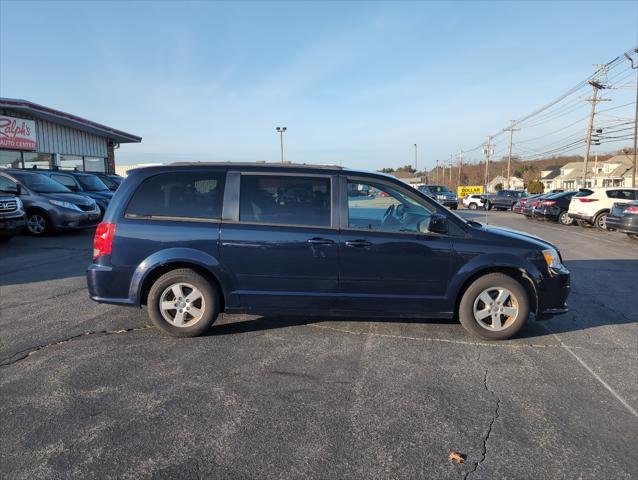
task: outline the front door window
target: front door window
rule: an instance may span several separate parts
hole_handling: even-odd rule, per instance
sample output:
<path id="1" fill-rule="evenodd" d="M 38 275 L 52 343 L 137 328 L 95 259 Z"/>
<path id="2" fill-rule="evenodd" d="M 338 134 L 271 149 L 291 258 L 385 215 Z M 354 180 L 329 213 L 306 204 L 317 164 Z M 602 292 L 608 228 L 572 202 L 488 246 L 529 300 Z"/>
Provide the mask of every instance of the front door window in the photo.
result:
<path id="1" fill-rule="evenodd" d="M 424 205 L 400 190 L 386 185 L 353 181 L 348 181 L 348 228 L 387 232 L 399 232 L 424 233 L 428 231 L 428 226 L 432 211 Z"/>

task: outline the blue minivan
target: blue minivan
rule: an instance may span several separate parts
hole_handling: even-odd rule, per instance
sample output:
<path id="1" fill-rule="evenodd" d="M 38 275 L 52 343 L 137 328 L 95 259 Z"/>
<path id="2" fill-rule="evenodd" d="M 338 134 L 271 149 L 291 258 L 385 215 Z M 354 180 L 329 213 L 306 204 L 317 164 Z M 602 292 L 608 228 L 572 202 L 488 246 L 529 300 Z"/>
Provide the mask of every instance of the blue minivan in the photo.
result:
<path id="1" fill-rule="evenodd" d="M 217 163 L 163 165 L 133 170 L 118 189 L 95 235 L 93 261 L 87 272 L 90 297 L 97 302 L 147 307 L 152 322 L 173 336 L 196 336 L 208 330 L 220 312 L 232 313 L 411 318 L 457 318 L 472 335 L 491 340 L 513 337 L 533 312 L 537 320 L 567 311 L 566 300 L 570 290 L 570 275 L 554 245 L 532 236 L 463 219 L 432 199 L 391 176 L 329 166 Z"/>

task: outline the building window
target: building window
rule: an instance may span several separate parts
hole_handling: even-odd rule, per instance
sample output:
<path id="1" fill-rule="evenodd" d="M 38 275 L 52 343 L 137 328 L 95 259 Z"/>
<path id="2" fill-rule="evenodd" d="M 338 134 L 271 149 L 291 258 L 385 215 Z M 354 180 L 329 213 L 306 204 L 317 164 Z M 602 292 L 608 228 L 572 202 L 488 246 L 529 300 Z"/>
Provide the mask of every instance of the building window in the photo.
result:
<path id="1" fill-rule="evenodd" d="M 32 152 L 23 152 L 24 168 L 51 168 L 53 165 L 53 158 L 51 154 L 38 153 Z"/>
<path id="2" fill-rule="evenodd" d="M 105 159 L 100 157 L 92 157 L 84 156 L 84 170 L 88 172 L 96 172 L 105 173 L 106 171 Z"/>
<path id="3" fill-rule="evenodd" d="M 83 164 L 83 160 L 82 156 L 68 155 L 60 155 L 60 168 L 68 169 L 72 169 L 83 170 L 84 166 Z"/>
<path id="4" fill-rule="evenodd" d="M 18 168 L 22 167 L 22 161 L 21 152 L 17 151 L 7 150 L 0 150 L 0 165 L 5 167 Z"/>

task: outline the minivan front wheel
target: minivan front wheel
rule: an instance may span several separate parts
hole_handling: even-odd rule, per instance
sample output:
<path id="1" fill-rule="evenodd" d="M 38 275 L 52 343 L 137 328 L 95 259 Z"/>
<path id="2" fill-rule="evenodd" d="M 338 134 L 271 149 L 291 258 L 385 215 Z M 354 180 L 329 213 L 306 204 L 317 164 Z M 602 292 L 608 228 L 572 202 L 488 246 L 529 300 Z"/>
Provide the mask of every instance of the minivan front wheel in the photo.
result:
<path id="1" fill-rule="evenodd" d="M 215 321 L 219 313 L 219 296 L 217 291 L 206 278 L 190 269 L 176 269 L 161 276 L 151 287 L 148 297 L 148 305 L 149 315 L 154 324 L 170 335 L 178 337 L 191 337 L 199 335 L 206 331 Z"/>
<path id="2" fill-rule="evenodd" d="M 50 228 L 48 218 L 45 214 L 38 211 L 30 212 L 27 216 L 27 228 L 30 234 L 37 236 L 41 236 L 48 232 Z"/>
<path id="3" fill-rule="evenodd" d="M 520 283 L 510 276 L 499 273 L 491 273 L 476 279 L 467 289 L 463 295 L 459 307 L 459 319 L 464 328 L 473 335 L 488 340 L 503 340 L 511 337 L 519 331 L 525 323 L 529 315 L 529 300 L 526 290 Z"/>

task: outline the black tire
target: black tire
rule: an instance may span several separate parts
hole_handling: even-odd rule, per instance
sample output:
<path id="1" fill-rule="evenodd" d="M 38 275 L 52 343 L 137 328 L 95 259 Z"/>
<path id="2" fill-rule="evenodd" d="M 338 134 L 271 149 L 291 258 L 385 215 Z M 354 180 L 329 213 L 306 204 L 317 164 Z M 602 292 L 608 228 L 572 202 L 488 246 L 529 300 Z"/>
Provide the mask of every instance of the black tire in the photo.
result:
<path id="1" fill-rule="evenodd" d="M 210 328 L 218 316 L 220 309 L 220 296 L 217 288 L 201 275 L 188 268 L 182 268 L 173 270 L 163 275 L 155 281 L 149 292 L 147 305 L 150 318 L 155 325 L 168 334 L 175 337 L 192 337 L 200 335 Z M 201 292 L 203 300 L 200 305 L 203 312 L 201 318 L 191 325 L 176 326 L 167 321 L 160 308 L 160 302 L 164 293 L 172 286 L 180 283 L 192 285 Z"/>
<path id="2" fill-rule="evenodd" d="M 512 277 L 501 273 L 491 273 L 478 278 L 465 290 L 459 305 L 459 320 L 463 327 L 474 336 L 488 340 L 504 340 L 512 337 L 523 327 L 528 318 L 530 310 L 530 302 L 524 286 Z M 510 291 L 512 304 L 516 303 L 518 307 L 516 316 L 505 320 L 510 323 L 501 330 L 492 331 L 480 325 L 473 312 L 475 302 L 481 293 L 490 288 L 504 288 Z"/>
<path id="3" fill-rule="evenodd" d="M 27 230 L 30 235 L 38 237 L 43 236 L 51 232 L 51 222 L 47 214 L 39 210 L 35 210 L 27 212 Z"/>
<path id="4" fill-rule="evenodd" d="M 486 203 L 486 208 L 487 210 L 491 210 L 492 208 L 492 204 L 489 202 Z"/>
<path id="5" fill-rule="evenodd" d="M 457 210 L 457 205 L 453 205 L 455 206 L 451 206 L 452 211 L 453 210 Z"/>
<path id="6" fill-rule="evenodd" d="M 558 222 L 562 225 L 568 226 L 573 224 L 574 220 L 570 217 L 568 216 L 568 212 L 566 211 L 561 211 L 558 217 Z"/>
<path id="7" fill-rule="evenodd" d="M 628 233 L 625 234 L 630 238 L 630 239 L 638 241 L 638 234 Z"/>
<path id="8" fill-rule="evenodd" d="M 593 226 L 593 224 L 583 220 L 576 220 L 576 222 L 580 227 L 587 228 L 592 228 Z"/>
<path id="9" fill-rule="evenodd" d="M 597 214 L 594 220 L 594 224 L 598 230 L 605 231 L 607 230 L 606 225 L 606 219 L 608 215 L 609 212 L 604 211 L 598 214 Z"/>
<path id="10" fill-rule="evenodd" d="M 477 210 L 478 207 L 476 203 L 471 203 L 468 205 L 468 209 L 473 210 Z"/>

